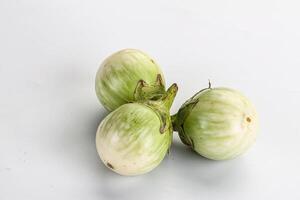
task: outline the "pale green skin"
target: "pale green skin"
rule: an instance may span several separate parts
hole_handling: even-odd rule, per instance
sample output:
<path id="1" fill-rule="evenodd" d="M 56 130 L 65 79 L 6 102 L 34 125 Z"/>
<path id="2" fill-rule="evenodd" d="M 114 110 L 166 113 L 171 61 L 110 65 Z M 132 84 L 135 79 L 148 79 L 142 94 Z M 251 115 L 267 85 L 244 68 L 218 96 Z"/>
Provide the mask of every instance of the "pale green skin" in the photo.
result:
<path id="1" fill-rule="evenodd" d="M 207 158 L 215 160 L 224 160 L 234 158 L 244 153 L 254 142 L 256 138 L 257 128 L 258 121 L 256 111 L 252 103 L 244 96 L 240 92 L 227 88 L 215 88 L 204 90 L 185 103 L 179 111 L 176 117 L 175 127 L 176 126 L 182 141 L 186 144 L 191 146 L 197 153 Z"/>
<path id="2" fill-rule="evenodd" d="M 142 80 L 150 85 L 154 85 L 157 80 L 157 75 L 161 74 L 162 82 L 164 85 L 164 80 L 162 72 L 160 68 L 154 60 L 144 53 L 138 50 L 132 49 L 126 49 L 118 52 L 112 55 L 105 60 L 101 65 L 97 73 L 96 77 L 95 86 L 97 97 L 107 110 L 111 111 L 126 103 L 135 101 L 134 96 L 134 92 L 137 85 L 138 81 Z"/>
<path id="3" fill-rule="evenodd" d="M 165 156 L 171 144 L 172 136 L 172 130 L 171 126 L 163 133 L 159 132 L 161 122 L 156 112 L 152 108 L 140 103 L 129 103 L 122 106 L 109 114 L 101 123 L 97 131 L 96 142 L 97 150 L 101 159 L 106 166 L 117 173 L 124 175 L 138 175 L 146 173 L 158 166 Z M 169 121 L 171 120 L 169 115 Z"/>

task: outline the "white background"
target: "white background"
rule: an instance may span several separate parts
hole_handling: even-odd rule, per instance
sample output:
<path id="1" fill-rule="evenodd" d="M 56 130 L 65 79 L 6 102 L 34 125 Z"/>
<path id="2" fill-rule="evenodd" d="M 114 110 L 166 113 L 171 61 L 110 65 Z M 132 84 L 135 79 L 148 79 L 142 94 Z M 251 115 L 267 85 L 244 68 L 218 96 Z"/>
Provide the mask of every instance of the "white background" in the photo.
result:
<path id="1" fill-rule="evenodd" d="M 250 1 L 236 0 L 184 0 L 121 1 L 85 0 L 0 0 L 0 196 L 0 200 L 39 199 L 105 200 L 164 199 L 252 199 L 300 199 L 300 110 L 299 106 L 300 100 L 300 8 L 299 1 L 283 0 L 254 0 Z M 218 162 L 202 158 L 180 143 L 176 133 L 170 156 L 166 157 L 160 166 L 147 175 L 133 177 L 123 177 L 110 171 L 101 163 L 96 152 L 94 141 L 96 129 L 102 118 L 107 114 L 98 102 L 94 90 L 94 79 L 98 66 L 104 58 L 114 52 L 124 48 L 138 48 L 153 56 L 163 69 L 168 86 L 175 81 L 179 86 L 179 92 L 172 108 L 172 113 L 176 112 L 182 103 L 200 89 L 206 87 L 210 78 L 213 87 L 224 86 L 239 89 L 254 102 L 260 115 L 260 134 L 256 143 L 245 155 L 235 160 Z"/>

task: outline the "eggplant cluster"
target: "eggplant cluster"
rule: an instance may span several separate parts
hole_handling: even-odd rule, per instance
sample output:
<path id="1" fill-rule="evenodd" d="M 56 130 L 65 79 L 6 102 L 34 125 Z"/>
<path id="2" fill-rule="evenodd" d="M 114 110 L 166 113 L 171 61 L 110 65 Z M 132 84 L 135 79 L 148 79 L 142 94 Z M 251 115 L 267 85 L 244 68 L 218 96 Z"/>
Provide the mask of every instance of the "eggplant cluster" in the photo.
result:
<path id="1" fill-rule="evenodd" d="M 97 97 L 102 104 L 110 113 L 103 119 L 98 128 L 96 136 L 96 145 L 99 156 L 106 166 L 117 173 L 123 175 L 138 175 L 146 173 L 158 166 L 168 152 L 172 142 L 173 131 L 177 131 L 182 142 L 190 147 L 200 155 L 213 160 L 223 160 L 235 158 L 245 152 L 255 142 L 258 122 L 255 107 L 246 97 L 236 90 L 225 88 L 212 88 L 209 83 L 209 87 L 201 90 L 183 104 L 175 115 L 170 116 L 170 110 L 178 89 L 176 83 L 172 84 L 167 90 L 165 86 L 165 81 L 162 71 L 156 61 L 148 55 L 141 51 L 133 49 L 126 49 L 115 53 L 108 57 L 100 66 L 96 76 L 95 86 Z"/>

